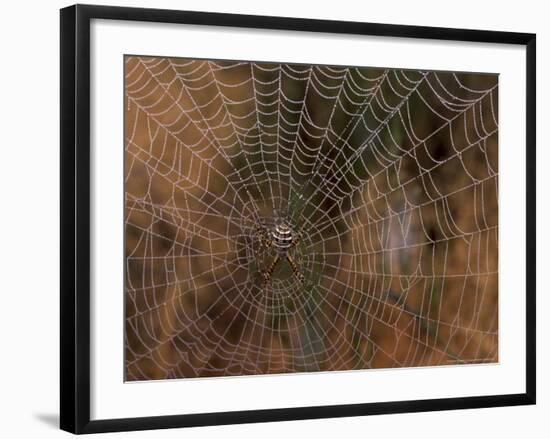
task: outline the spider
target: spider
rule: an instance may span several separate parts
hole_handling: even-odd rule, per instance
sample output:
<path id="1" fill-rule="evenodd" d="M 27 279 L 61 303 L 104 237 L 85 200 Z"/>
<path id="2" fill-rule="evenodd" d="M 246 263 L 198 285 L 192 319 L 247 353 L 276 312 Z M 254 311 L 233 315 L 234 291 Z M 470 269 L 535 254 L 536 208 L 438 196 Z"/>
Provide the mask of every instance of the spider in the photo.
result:
<path id="1" fill-rule="evenodd" d="M 270 230 L 258 225 L 257 231 L 260 238 L 261 245 L 266 249 L 274 249 L 276 253 L 274 258 L 268 268 L 263 274 L 264 281 L 263 285 L 265 289 L 271 280 L 274 270 L 282 259 L 286 259 L 295 276 L 301 283 L 305 283 L 305 277 L 300 271 L 291 252 L 302 239 L 302 229 L 295 234 L 286 221 L 282 220 L 276 223 Z"/>

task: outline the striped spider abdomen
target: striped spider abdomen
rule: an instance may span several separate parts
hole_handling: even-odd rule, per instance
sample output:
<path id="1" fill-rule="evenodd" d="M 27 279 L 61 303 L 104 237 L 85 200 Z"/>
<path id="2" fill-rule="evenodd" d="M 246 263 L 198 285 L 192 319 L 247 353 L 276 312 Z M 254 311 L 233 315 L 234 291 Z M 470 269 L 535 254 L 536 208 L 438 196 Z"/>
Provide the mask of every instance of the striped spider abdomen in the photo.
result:
<path id="1" fill-rule="evenodd" d="M 272 237 L 272 244 L 277 251 L 285 255 L 291 247 L 293 242 L 293 233 L 289 226 L 286 223 L 282 222 L 277 224 L 276 224 L 271 233 Z"/>

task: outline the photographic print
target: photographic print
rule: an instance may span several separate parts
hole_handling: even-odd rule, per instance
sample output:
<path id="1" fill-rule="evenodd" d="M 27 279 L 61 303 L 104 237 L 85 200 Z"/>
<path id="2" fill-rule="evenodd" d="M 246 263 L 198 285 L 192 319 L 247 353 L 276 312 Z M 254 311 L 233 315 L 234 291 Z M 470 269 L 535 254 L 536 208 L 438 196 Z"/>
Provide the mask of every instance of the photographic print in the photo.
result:
<path id="1" fill-rule="evenodd" d="M 367 67 L 127 55 L 124 59 L 124 115 L 125 345 L 124 374 L 127 381 L 338 371 L 425 366 L 453 366 L 498 362 L 498 74 Z"/>

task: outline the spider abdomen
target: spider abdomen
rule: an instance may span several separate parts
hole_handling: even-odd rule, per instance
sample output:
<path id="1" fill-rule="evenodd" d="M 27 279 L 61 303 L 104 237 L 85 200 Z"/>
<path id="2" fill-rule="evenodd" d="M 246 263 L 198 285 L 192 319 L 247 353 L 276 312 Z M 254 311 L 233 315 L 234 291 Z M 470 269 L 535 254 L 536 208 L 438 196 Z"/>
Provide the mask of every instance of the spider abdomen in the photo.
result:
<path id="1" fill-rule="evenodd" d="M 278 250 L 282 252 L 286 253 L 291 246 L 293 239 L 292 231 L 286 224 L 282 223 L 276 225 L 272 231 L 272 236 L 273 246 Z"/>

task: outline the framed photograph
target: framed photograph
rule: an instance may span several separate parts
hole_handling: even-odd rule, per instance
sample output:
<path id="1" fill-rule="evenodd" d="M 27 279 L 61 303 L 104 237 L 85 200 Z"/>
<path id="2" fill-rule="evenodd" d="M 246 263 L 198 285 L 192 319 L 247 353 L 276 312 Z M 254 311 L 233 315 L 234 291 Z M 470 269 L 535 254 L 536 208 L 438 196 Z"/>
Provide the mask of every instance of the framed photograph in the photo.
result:
<path id="1" fill-rule="evenodd" d="M 535 38 L 533 34 L 227 14 L 77 5 L 61 10 L 61 429 L 84 433 L 535 404 Z"/>

